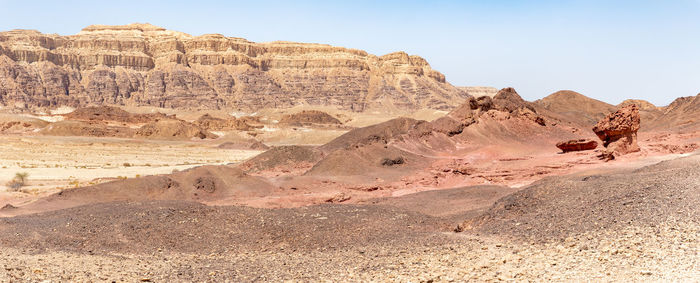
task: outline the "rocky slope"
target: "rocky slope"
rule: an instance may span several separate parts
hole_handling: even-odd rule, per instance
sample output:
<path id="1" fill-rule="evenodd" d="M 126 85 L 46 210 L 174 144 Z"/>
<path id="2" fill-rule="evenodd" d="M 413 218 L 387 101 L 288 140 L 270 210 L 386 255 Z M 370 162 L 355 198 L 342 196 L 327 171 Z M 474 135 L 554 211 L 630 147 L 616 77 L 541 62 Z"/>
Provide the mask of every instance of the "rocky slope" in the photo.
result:
<path id="1" fill-rule="evenodd" d="M 608 114 L 617 110 L 615 106 L 604 102 L 587 97 L 577 92 L 568 90 L 560 90 L 534 102 L 548 110 L 558 113 L 570 119 L 567 120 L 579 123 L 586 126 L 591 126 Z"/>
<path id="2" fill-rule="evenodd" d="M 0 31 L 0 104 L 24 108 L 62 106 L 83 106 L 87 104 L 142 105 L 172 108 L 190 108 L 253 110 L 270 107 L 289 107 L 301 104 L 334 106 L 346 110 L 361 111 L 377 107 L 396 109 L 449 109 L 459 104 L 468 96 L 466 92 L 447 83 L 443 74 L 433 70 L 423 58 L 400 52 L 379 56 L 369 54 L 364 51 L 319 44 L 284 42 L 257 43 L 216 34 L 194 36 L 146 24 L 132 24 L 121 26 L 90 25 L 76 35 L 64 36 L 29 30 Z"/>
<path id="3" fill-rule="evenodd" d="M 664 112 L 655 120 L 651 123 L 650 128 L 657 130 L 663 130 L 671 128 L 685 130 L 696 130 L 700 121 L 697 117 L 700 117 L 700 94 L 695 96 L 681 97 L 676 99 L 668 106 L 664 108 Z"/>

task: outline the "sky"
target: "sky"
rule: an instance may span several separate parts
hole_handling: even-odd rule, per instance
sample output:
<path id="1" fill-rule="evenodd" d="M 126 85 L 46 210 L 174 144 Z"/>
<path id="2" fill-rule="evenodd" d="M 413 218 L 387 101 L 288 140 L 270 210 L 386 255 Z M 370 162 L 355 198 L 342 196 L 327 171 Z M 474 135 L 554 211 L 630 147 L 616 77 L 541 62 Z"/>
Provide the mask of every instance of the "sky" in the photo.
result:
<path id="1" fill-rule="evenodd" d="M 526 100 L 535 100 L 561 89 L 575 90 L 590 97 L 614 104 L 628 98 L 644 99 L 660 106 L 669 104 L 676 97 L 696 95 L 700 90 L 700 0 L 576 1 L 518 1 L 514 0 L 454 1 L 441 0 L 427 1 L 265 1 L 148 1 L 16 1 L 0 0 L 0 30 L 35 29 L 45 33 L 74 34 L 90 24 L 122 24 L 146 22 L 169 29 L 196 35 L 215 33 L 261 42 L 278 40 L 321 43 L 365 50 L 378 56 L 399 50 L 424 57 L 434 69 L 445 74 L 448 82 L 457 86 L 473 86 L 514 87 Z"/>

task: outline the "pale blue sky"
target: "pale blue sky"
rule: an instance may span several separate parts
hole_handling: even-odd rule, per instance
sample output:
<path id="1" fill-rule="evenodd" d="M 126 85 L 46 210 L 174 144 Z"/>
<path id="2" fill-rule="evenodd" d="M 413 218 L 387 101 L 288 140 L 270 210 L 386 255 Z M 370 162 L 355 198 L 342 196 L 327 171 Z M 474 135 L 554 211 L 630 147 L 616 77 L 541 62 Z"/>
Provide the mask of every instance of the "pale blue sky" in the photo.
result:
<path id="1" fill-rule="evenodd" d="M 458 85 L 514 86 L 525 99 L 534 100 L 560 89 L 572 89 L 591 97 L 615 104 L 626 98 L 646 99 L 658 105 L 666 105 L 676 97 L 694 95 L 700 92 L 700 0 L 584 1 L 296 1 L 64 1 L 0 1 L 0 31 L 18 28 L 36 29 L 45 33 L 73 34 L 89 24 L 120 24 L 144 22 L 192 34 L 219 33 L 260 42 L 279 40 L 325 43 L 364 50 L 379 55 L 401 50 L 426 58 L 434 69 L 444 73 L 451 84 Z"/>

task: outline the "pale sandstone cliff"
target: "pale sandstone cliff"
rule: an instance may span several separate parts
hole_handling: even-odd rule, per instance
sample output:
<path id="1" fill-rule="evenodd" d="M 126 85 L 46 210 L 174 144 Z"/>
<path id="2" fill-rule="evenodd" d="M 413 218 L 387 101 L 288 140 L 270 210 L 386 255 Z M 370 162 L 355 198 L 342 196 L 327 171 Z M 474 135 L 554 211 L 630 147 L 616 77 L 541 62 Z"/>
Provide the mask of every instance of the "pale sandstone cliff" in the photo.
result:
<path id="1" fill-rule="evenodd" d="M 458 87 L 462 90 L 475 97 L 479 97 L 486 96 L 492 97 L 493 98 L 498 92 L 500 90 L 494 87 L 478 86 L 467 86 L 465 87 Z"/>
<path id="2" fill-rule="evenodd" d="M 213 34 L 194 36 L 146 24 L 133 24 L 122 26 L 89 26 L 76 35 L 64 36 L 29 30 L 0 31 L 0 105 L 23 107 L 85 106 L 89 104 L 144 105 L 172 108 L 193 108 L 251 110 L 274 107 L 288 107 L 301 104 L 314 105 L 331 105 L 345 110 L 362 111 L 373 108 L 412 109 L 426 108 L 449 109 L 459 104 L 468 96 L 466 92 L 446 83 L 444 75 L 432 69 L 423 58 L 399 52 L 377 57 L 364 51 L 319 44 L 284 42 L 256 43 L 242 39 Z"/>

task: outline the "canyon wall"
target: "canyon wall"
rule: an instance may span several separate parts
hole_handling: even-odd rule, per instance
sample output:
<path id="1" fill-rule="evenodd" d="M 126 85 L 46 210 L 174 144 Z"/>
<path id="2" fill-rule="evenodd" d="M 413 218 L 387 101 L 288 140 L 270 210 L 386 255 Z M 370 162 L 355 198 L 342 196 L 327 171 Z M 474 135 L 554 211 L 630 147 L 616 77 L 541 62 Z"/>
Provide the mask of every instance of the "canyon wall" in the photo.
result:
<path id="1" fill-rule="evenodd" d="M 31 30 L 14 30 L 0 33 L 0 105 L 23 108 L 96 105 L 103 104 L 133 106 L 150 106 L 187 109 L 225 109 L 252 111 L 263 108 L 284 108 L 302 104 L 332 106 L 345 110 L 364 111 L 371 109 L 400 109 L 407 110 L 427 108 L 448 110 L 462 103 L 468 94 L 446 82 L 444 75 L 432 69 L 424 59 L 401 52 L 380 56 L 371 55 L 364 51 L 319 44 L 284 42 L 257 43 L 216 34 L 194 36 L 146 24 L 132 24 L 123 26 L 90 26 L 75 35 L 66 36 L 46 34 Z"/>

